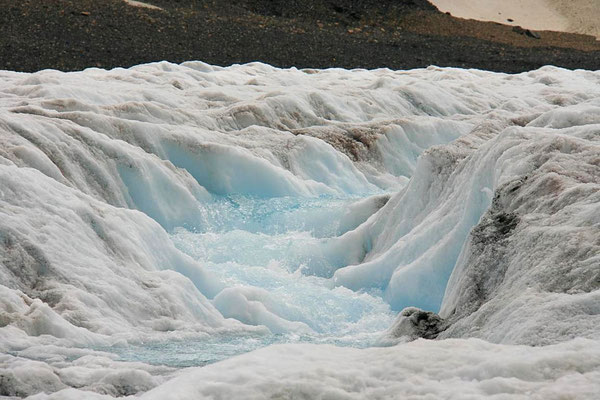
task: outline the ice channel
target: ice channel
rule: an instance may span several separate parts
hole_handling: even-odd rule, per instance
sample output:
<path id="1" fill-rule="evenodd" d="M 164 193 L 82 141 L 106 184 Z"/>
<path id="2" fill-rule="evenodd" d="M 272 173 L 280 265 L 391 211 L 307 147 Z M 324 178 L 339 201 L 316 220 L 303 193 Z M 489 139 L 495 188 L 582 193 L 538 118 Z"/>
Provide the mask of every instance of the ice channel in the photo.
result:
<path id="1" fill-rule="evenodd" d="M 92 70 L 69 74 L 46 70 L 32 75 L 0 71 L 0 379 L 4 385 L 0 393 L 43 399 L 72 399 L 143 394 L 146 399 L 233 398 L 320 397 L 342 393 L 354 398 L 429 396 L 487 398 L 504 396 L 596 398 L 600 373 L 598 263 L 600 77 L 597 72 L 562 70 L 550 67 L 518 75 L 435 68 L 413 71 L 322 71 L 280 70 L 260 64 L 220 68 L 198 63 L 161 63 L 114 71 Z M 396 314 L 408 305 L 438 312 L 448 325 L 435 341 L 420 340 L 384 349 L 373 346 L 394 323 Z"/>
<path id="2" fill-rule="evenodd" d="M 355 228 L 387 201 L 387 194 L 376 193 L 362 196 L 278 197 L 269 199 L 247 196 L 223 196 L 199 210 L 204 226 L 178 227 L 171 232 L 170 237 L 178 248 L 206 266 L 226 287 L 214 300 L 215 307 L 226 317 L 236 319 L 246 324 L 267 327 L 270 332 L 223 334 L 199 339 L 141 343 L 126 347 L 101 348 L 116 353 L 124 360 L 179 367 L 197 366 L 218 361 L 275 343 L 323 343 L 362 348 L 370 346 L 392 322 L 396 314 L 382 298 L 380 290 L 356 291 L 340 286 L 334 286 L 331 277 L 336 269 L 344 265 L 345 261 L 340 254 L 329 250 L 329 241 Z"/>

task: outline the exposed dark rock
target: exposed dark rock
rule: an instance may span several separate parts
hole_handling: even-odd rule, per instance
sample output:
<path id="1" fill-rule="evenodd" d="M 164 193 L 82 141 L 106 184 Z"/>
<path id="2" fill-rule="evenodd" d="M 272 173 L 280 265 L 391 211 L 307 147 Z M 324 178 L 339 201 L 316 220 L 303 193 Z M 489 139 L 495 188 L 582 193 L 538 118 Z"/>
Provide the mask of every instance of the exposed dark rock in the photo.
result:
<path id="1" fill-rule="evenodd" d="M 433 312 L 425 311 L 415 307 L 408 307 L 401 311 L 398 317 L 391 328 L 387 331 L 387 336 L 391 338 L 405 338 L 409 340 L 414 340 L 419 338 L 434 339 L 443 331 L 447 328 L 445 321 L 437 314 Z"/>
<path id="2" fill-rule="evenodd" d="M 532 38 L 537 39 L 541 39 L 541 38 L 540 34 L 536 32 L 529 29 L 525 29 L 520 26 L 514 26 L 512 30 L 517 33 Z"/>
<path id="3" fill-rule="evenodd" d="M 28 394 L 20 390 L 18 383 L 12 371 L 6 370 L 4 371 L 0 371 L 0 396 L 22 397 L 26 397 Z"/>

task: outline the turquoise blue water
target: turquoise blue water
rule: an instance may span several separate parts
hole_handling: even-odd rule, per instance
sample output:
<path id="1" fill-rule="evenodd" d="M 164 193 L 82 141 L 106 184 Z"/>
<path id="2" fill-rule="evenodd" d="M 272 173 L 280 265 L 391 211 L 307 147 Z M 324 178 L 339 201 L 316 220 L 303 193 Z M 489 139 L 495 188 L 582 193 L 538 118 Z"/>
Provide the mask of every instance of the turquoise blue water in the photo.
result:
<path id="1" fill-rule="evenodd" d="M 365 348 L 371 346 L 376 336 L 367 334 L 362 337 L 347 337 L 338 338 L 331 336 L 280 334 L 258 335 L 223 334 L 201 339 L 161 341 L 138 344 L 132 344 L 125 347 L 111 347 L 99 348 L 95 350 L 107 351 L 118 355 L 120 361 L 135 361 L 155 365 L 163 365 L 178 368 L 182 368 L 202 366 L 220 361 L 274 344 L 293 343 L 329 344 L 346 347 Z"/>
<path id="2" fill-rule="evenodd" d="M 237 195 L 217 197 L 214 202 L 204 205 L 198 209 L 200 220 L 204 221 L 203 226 L 183 227 L 191 231 L 219 233 L 240 230 L 255 233 L 262 233 L 270 235 L 292 232 L 308 232 L 314 237 L 331 237 L 344 233 L 345 229 L 341 225 L 342 218 L 346 212 L 347 205 L 362 199 L 358 196 L 348 197 L 286 197 L 264 198 Z"/>
<path id="3" fill-rule="evenodd" d="M 355 292 L 342 287 L 334 287 L 330 278 L 336 268 L 340 267 L 345 254 L 337 254 L 329 244 L 348 229 L 347 218 L 347 207 L 360 198 L 285 198 L 259 199 L 238 196 L 222 198 L 200 211 L 206 224 L 201 228 L 177 228 L 171 234 L 171 239 L 178 248 L 200 262 L 230 288 L 244 293 L 258 291 L 259 297 L 250 299 L 258 301 L 273 315 L 286 323 L 300 323 L 309 329 L 290 329 L 272 334 L 257 334 L 217 335 L 205 338 L 140 344 L 114 350 L 124 359 L 179 367 L 200 366 L 272 344 L 300 342 L 336 344 L 342 346 L 369 347 L 393 321 L 395 315 L 377 292 Z M 237 310 L 221 306 L 220 310 L 225 316 L 236 315 Z"/>

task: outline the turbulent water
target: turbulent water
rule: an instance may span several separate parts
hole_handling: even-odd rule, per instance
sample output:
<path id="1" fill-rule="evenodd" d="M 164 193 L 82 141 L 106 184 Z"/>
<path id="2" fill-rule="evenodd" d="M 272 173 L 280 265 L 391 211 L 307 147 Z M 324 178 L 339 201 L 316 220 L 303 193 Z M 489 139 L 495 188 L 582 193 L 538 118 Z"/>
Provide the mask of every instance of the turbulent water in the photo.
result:
<path id="1" fill-rule="evenodd" d="M 159 63 L 109 71 L 94 69 L 73 73 L 42 71 L 34 74 L 0 73 L 0 397 L 70 399 L 132 396 L 151 399 L 226 398 L 594 398 L 600 387 L 600 73 L 546 68 L 517 75 L 439 68 L 409 71 L 281 70 L 260 63 L 223 68 L 192 62 L 181 64 Z M 430 320 L 413 321 L 399 311 L 412 306 L 440 314 Z"/>
<path id="2" fill-rule="evenodd" d="M 171 238 L 177 248 L 201 263 L 228 287 L 216 296 L 213 303 L 225 318 L 233 318 L 247 324 L 266 326 L 272 334 L 221 334 L 199 339 L 153 342 L 124 347 L 120 346 L 104 349 L 119 354 L 121 359 L 180 367 L 203 365 L 275 343 L 326 343 L 363 348 L 374 344 L 384 330 L 394 322 L 395 314 L 381 297 L 381 291 L 354 291 L 334 285 L 329 278 L 339 266 L 336 258 L 323 251 L 328 239 L 335 237 L 355 228 L 370 216 L 369 209 L 361 214 L 356 206 L 362 199 L 331 197 L 303 198 L 289 197 L 266 199 L 236 196 L 220 199 L 201 211 L 211 223 L 202 229 L 176 228 L 171 234 Z M 388 196 L 383 196 L 382 206 Z"/>

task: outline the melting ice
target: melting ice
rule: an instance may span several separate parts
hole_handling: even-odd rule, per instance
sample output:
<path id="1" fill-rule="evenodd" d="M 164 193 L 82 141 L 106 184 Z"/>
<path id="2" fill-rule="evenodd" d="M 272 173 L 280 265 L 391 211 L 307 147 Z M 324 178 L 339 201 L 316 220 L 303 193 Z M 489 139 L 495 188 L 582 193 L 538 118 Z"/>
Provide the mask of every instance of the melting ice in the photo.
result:
<path id="1" fill-rule="evenodd" d="M 409 71 L 280 70 L 260 63 L 223 68 L 192 62 L 179 65 L 160 63 L 107 71 L 92 69 L 76 73 L 42 71 L 31 75 L 0 71 L 0 395 L 46 399 L 110 398 L 135 394 L 148 398 L 304 398 L 485 397 L 592 398 L 600 391 L 600 291 L 597 272 L 600 261 L 600 73 L 547 68 L 516 75 L 438 68 Z M 406 342 L 407 338 L 391 337 L 397 312 L 410 305 L 439 312 L 444 325 L 436 340 L 418 340 L 383 349 L 373 344 Z"/>
<path id="2" fill-rule="evenodd" d="M 377 194 L 365 199 L 356 196 L 343 198 L 327 196 L 312 198 L 285 197 L 268 199 L 243 196 L 224 197 L 199 210 L 208 224 L 200 228 L 176 228 L 170 235 L 176 247 L 204 265 L 226 286 L 212 301 L 223 317 L 236 319 L 246 324 L 267 327 L 270 333 L 226 334 L 191 340 L 146 343 L 127 347 L 101 348 L 118 353 L 125 360 L 133 360 L 177 366 L 203 365 L 275 343 L 325 343 L 363 348 L 372 345 L 395 318 L 395 314 L 381 296 L 381 290 L 356 292 L 341 286 L 335 286 L 330 278 L 335 270 L 344 266 L 338 256 L 327 253 L 328 240 L 356 228 L 387 201 L 388 195 Z"/>

